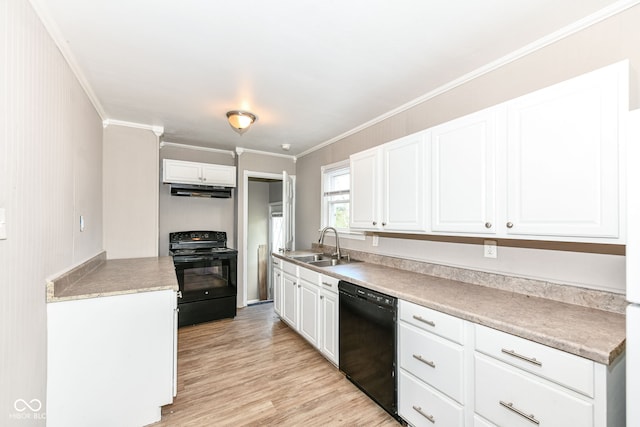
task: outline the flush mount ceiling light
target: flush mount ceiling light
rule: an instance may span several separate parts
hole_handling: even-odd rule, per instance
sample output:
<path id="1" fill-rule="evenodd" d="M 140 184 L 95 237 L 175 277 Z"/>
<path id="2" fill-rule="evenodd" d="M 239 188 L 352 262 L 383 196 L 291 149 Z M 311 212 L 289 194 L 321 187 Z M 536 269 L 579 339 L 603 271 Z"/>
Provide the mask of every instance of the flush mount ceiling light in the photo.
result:
<path id="1" fill-rule="evenodd" d="M 241 135 L 246 132 L 257 119 L 255 115 L 251 113 L 246 111 L 237 110 L 233 110 L 226 113 L 227 118 L 230 125 L 233 129 Z"/>

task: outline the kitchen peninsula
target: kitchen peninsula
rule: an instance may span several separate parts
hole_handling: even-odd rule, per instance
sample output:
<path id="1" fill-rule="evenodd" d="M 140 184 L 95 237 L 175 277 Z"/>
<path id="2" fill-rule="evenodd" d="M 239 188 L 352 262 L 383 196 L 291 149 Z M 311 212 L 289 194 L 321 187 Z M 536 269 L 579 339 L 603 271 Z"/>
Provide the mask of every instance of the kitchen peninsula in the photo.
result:
<path id="1" fill-rule="evenodd" d="M 172 260 L 168 257 L 159 257 L 107 260 L 104 252 L 79 266 L 47 282 L 48 339 L 50 344 L 48 359 L 48 383 L 47 424 L 53 426 L 80 425 L 145 425 L 160 419 L 160 407 L 172 402 L 175 391 L 177 337 L 176 332 L 176 293 L 178 286 Z"/>

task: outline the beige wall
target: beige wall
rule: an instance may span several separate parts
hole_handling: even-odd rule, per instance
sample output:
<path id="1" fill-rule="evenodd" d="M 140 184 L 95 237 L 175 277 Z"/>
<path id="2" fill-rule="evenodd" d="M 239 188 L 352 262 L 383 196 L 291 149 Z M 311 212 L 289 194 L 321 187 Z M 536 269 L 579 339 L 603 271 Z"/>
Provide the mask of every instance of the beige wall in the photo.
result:
<path id="1" fill-rule="evenodd" d="M 45 285 L 47 278 L 78 264 L 102 251 L 102 129 L 101 120 L 52 40 L 26 0 L 5 0 L 0 3 L 0 140 L 0 208 L 6 209 L 8 239 L 0 241 L 0 407 L 0 426 L 39 426 L 45 424 L 47 347 L 46 301 Z M 38 399 L 44 406 L 29 419 L 19 419 L 13 404 L 18 399 Z M 79 231 L 79 215 L 85 216 L 86 228 L 84 232 Z"/>
<path id="2" fill-rule="evenodd" d="M 297 165 L 296 244 L 298 248 L 309 247 L 317 238 L 320 221 L 320 166 L 346 159 L 351 154 L 389 141 L 565 80 L 603 66 L 628 58 L 630 62 L 630 108 L 640 107 L 640 32 L 637 27 L 640 20 L 640 5 L 628 10 L 523 57 L 333 144 L 300 158 Z M 550 249 L 539 249 L 532 243 L 518 242 L 516 247 L 505 247 L 500 243 L 497 261 L 483 258 L 481 245 L 473 238 L 456 243 L 397 237 L 381 237 L 379 247 L 373 247 L 370 235 L 365 241 L 342 240 L 343 246 L 370 252 L 392 255 L 481 270 L 492 271 L 595 288 L 624 292 L 624 256 L 590 253 L 591 249 L 584 245 L 557 245 Z"/>
<path id="3" fill-rule="evenodd" d="M 104 245 L 108 259 L 146 257 L 157 256 L 158 252 L 158 191 L 157 187 L 158 167 L 158 137 L 150 130 L 114 125 L 110 125 L 104 129 Z"/>
<path id="4" fill-rule="evenodd" d="M 206 230 L 223 231 L 227 233 L 228 246 L 235 248 L 235 198 L 236 191 L 232 191 L 232 198 L 226 199 L 187 197 L 181 197 L 171 196 L 169 185 L 162 184 L 162 158 L 172 159 L 233 166 L 236 160 L 229 154 L 221 153 L 169 146 L 163 146 L 160 151 L 160 170 L 156 184 L 159 188 L 160 216 L 159 247 L 159 255 L 168 255 L 169 232 L 199 230 Z"/>
<path id="5" fill-rule="evenodd" d="M 247 250 L 245 247 L 243 225 L 245 220 L 244 213 L 245 194 L 246 190 L 244 183 L 245 172 L 258 172 L 282 175 L 283 170 L 291 175 L 295 175 L 296 171 L 296 164 L 292 158 L 269 155 L 251 152 L 245 152 L 237 157 L 238 185 L 237 199 L 238 203 L 236 228 L 238 256 L 238 307 L 244 306 L 245 296 L 245 281 L 243 268 L 246 259 L 245 255 Z"/>

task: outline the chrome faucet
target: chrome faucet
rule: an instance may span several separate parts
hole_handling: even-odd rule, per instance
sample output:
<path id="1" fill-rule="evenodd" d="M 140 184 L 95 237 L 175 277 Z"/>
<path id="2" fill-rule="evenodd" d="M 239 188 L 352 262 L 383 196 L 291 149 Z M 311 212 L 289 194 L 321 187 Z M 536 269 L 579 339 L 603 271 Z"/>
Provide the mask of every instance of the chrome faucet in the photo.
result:
<path id="1" fill-rule="evenodd" d="M 341 252 L 339 242 L 339 238 L 338 231 L 333 227 L 327 226 L 321 230 L 319 240 L 318 238 L 318 243 L 323 246 L 324 238 L 325 234 L 327 230 L 331 230 L 335 233 L 336 245 L 336 253 L 333 255 L 337 255 L 337 259 L 339 260 L 343 257 L 341 257 Z"/>

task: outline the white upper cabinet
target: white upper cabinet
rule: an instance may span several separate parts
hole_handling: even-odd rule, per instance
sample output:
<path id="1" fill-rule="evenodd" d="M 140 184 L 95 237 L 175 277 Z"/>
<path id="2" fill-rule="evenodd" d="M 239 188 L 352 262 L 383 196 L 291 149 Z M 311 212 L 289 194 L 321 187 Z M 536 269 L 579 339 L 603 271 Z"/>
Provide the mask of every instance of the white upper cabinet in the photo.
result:
<path id="1" fill-rule="evenodd" d="M 435 232 L 474 233 L 496 234 L 496 139 L 505 134 L 498 131 L 504 125 L 504 115 L 499 113 L 504 110 L 494 108 L 485 110 L 442 124 L 431 129 L 431 159 L 430 163 L 431 183 L 431 230 Z"/>
<path id="2" fill-rule="evenodd" d="M 425 187 L 424 166 L 426 162 L 426 136 L 429 132 L 420 132 L 363 152 L 352 155 L 350 159 L 351 171 L 351 194 L 350 227 L 354 229 L 363 229 L 385 231 L 406 231 L 425 232 Z"/>
<path id="3" fill-rule="evenodd" d="M 169 159 L 163 159 L 163 183 L 171 183 L 192 184 L 218 186 L 232 187 L 236 187 L 236 170 L 235 166 L 231 166 L 192 162 Z"/>
<path id="4" fill-rule="evenodd" d="M 381 185 L 381 158 L 379 146 L 350 156 L 350 178 L 351 182 L 350 193 L 350 228 L 359 229 L 378 229 L 382 221 L 380 209 Z"/>
<path id="5" fill-rule="evenodd" d="M 623 138 L 624 123 L 628 109 L 628 62 L 621 62 L 516 99 L 507 103 L 507 210 L 505 225 L 507 235 L 521 235 L 617 238 L 620 234 L 620 208 L 619 143 Z"/>
<path id="6" fill-rule="evenodd" d="M 629 62 L 623 61 L 475 113 L 351 156 L 351 228 L 369 230 L 565 241 L 624 244 L 626 232 L 624 184 L 626 178 L 623 159 L 625 150 L 629 84 Z"/>
<path id="7" fill-rule="evenodd" d="M 420 132 L 400 139 L 382 146 L 383 166 L 382 229 L 390 231 L 414 231 L 418 232 L 426 230 L 425 211 L 425 182 L 426 146 L 428 132 Z"/>

